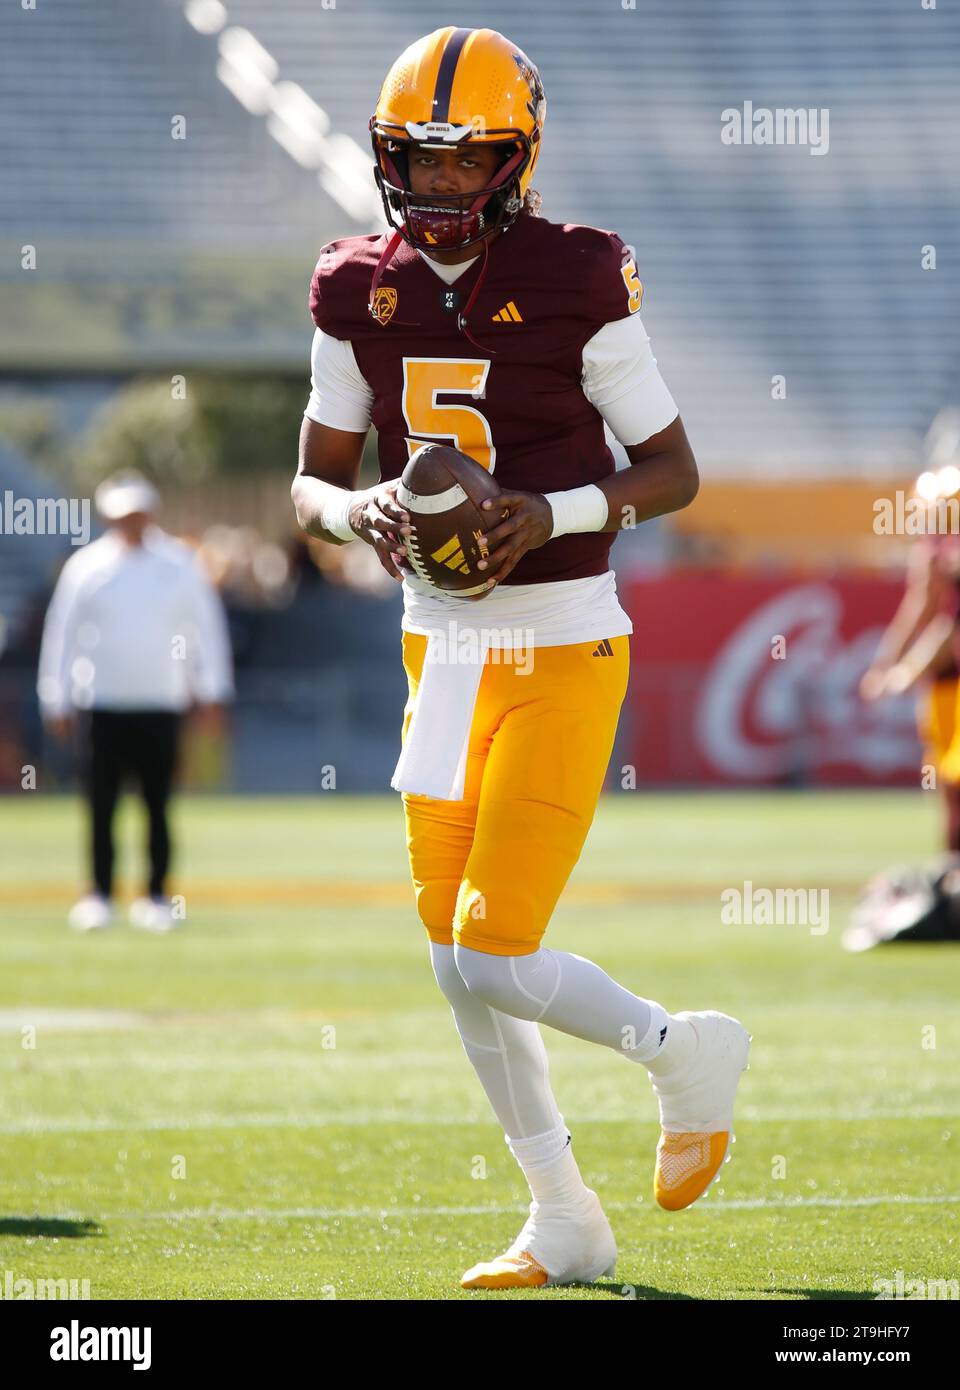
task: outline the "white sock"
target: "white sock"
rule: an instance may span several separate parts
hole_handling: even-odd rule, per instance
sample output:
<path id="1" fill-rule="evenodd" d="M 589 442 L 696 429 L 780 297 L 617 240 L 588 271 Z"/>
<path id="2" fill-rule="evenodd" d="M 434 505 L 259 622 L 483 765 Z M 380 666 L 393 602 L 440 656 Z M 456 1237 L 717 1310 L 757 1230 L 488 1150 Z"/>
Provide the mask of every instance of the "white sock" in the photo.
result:
<path id="1" fill-rule="evenodd" d="M 570 1134 L 557 1107 L 550 1085 L 547 1055 L 538 1024 L 502 1014 L 469 993 L 455 965 L 453 947 L 430 943 L 431 959 L 438 984 L 450 1003 L 460 1038 L 505 1132 L 506 1143 L 519 1164 L 536 1202 L 577 1206 L 587 1191 L 573 1154 Z"/>
<path id="2" fill-rule="evenodd" d="M 687 1020 L 667 1015 L 666 1035 L 657 1053 L 653 1058 L 646 1061 L 647 1071 L 659 1079 L 667 1076 L 685 1065 L 696 1050 L 698 1038 L 693 1025 Z"/>
<path id="3" fill-rule="evenodd" d="M 581 1204 L 587 1191 L 572 1151 L 572 1138 L 562 1122 L 559 1128 L 549 1133 L 518 1141 L 507 1136 L 507 1143 L 523 1172 L 533 1197 L 538 1203 L 576 1207 Z"/>

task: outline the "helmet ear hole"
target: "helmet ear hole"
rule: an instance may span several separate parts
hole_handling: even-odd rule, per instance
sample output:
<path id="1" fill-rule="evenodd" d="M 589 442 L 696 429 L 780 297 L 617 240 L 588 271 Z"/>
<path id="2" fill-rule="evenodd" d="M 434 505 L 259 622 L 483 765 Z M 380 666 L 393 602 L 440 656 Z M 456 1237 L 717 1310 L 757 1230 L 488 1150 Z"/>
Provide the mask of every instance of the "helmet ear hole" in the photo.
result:
<path id="1" fill-rule="evenodd" d="M 399 176 L 404 187 L 410 189 L 409 153 L 406 145 L 400 142 L 391 142 L 387 147 L 387 151 Z"/>
<path id="2" fill-rule="evenodd" d="M 499 157 L 494 173 L 494 177 L 500 172 L 510 159 L 514 155 L 518 152 L 518 145 L 514 142 L 504 142 L 494 147 Z"/>

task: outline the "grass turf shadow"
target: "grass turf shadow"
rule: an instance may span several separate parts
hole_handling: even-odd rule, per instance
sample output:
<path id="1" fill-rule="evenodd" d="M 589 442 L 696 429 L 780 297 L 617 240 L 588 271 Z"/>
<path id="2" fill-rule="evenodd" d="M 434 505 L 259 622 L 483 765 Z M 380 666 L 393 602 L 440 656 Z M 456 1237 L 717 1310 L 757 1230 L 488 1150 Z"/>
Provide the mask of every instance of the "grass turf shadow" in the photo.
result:
<path id="1" fill-rule="evenodd" d="M 36 1216 L 31 1218 L 21 1217 L 0 1217 L 0 1236 L 60 1238 L 76 1239 L 102 1235 L 102 1229 L 97 1222 L 89 1220 L 76 1220 Z"/>

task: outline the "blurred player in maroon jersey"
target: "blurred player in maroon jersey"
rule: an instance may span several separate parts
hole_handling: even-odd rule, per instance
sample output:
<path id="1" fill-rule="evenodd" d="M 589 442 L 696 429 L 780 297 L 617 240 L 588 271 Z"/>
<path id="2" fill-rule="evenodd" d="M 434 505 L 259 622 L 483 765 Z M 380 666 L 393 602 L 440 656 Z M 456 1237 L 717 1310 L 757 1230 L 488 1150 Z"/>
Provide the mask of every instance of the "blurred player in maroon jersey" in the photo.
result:
<path id="1" fill-rule="evenodd" d="M 729 1146 L 735 1091 L 747 1058 L 749 1036 L 738 1021 L 711 1011 L 675 1015 L 617 983 L 585 957 L 542 947 L 542 936 L 587 835 L 601 790 L 628 677 L 630 621 L 618 602 L 608 555 L 617 530 L 688 505 L 699 487 L 695 459 L 639 317 L 642 289 L 634 256 L 614 232 L 542 219 L 530 181 L 539 155 L 546 106 L 539 71 L 517 47 L 495 31 L 447 27 L 413 44 L 390 68 L 370 127 L 389 231 L 336 241 L 322 250 L 311 287 L 313 388 L 305 416 L 293 498 L 303 528 L 330 542 L 366 541 L 404 589 L 403 652 L 410 693 L 403 727 L 404 755 L 392 782 L 403 794 L 412 878 L 438 984 L 451 1004 L 457 1029 L 531 1189 L 530 1217 L 509 1249 L 464 1274 L 466 1287 L 519 1287 L 593 1279 L 613 1271 L 617 1247 L 597 1195 L 583 1183 L 552 1089 L 538 1022 L 606 1046 L 647 1068 L 659 1100 L 661 1129 L 654 1183 L 658 1202 L 673 1211 L 696 1201 L 716 1174 Z M 404 544 L 410 517 L 396 501 L 397 480 L 410 454 L 426 440 L 450 443 L 496 474 L 509 517 L 491 532 L 487 590 L 478 603 L 442 593 L 409 571 Z M 364 437 L 371 422 L 377 427 L 381 482 L 355 492 Z M 434 650 L 453 633 L 471 635 L 480 657 L 461 659 L 456 643 L 441 660 Z M 618 473 L 604 437 L 604 422 L 625 448 L 631 465 Z M 434 724 L 416 718 L 429 690 Z M 522 664 L 497 659 L 523 646 Z"/>

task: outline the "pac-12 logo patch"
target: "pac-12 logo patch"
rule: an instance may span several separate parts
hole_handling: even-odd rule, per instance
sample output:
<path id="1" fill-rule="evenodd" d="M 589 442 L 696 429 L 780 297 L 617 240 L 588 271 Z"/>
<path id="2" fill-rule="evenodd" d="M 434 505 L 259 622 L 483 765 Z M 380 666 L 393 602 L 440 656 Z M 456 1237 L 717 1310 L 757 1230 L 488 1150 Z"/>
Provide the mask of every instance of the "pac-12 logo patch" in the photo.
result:
<path id="1" fill-rule="evenodd" d="M 396 310 L 398 299 L 398 295 L 396 289 L 388 287 L 379 287 L 376 291 L 371 309 L 371 313 L 375 320 L 383 326 L 387 324 L 393 316 Z"/>

